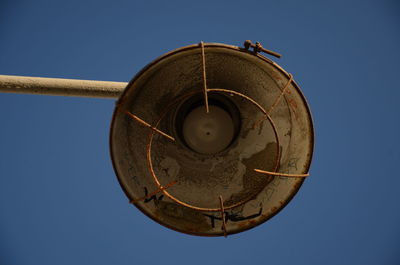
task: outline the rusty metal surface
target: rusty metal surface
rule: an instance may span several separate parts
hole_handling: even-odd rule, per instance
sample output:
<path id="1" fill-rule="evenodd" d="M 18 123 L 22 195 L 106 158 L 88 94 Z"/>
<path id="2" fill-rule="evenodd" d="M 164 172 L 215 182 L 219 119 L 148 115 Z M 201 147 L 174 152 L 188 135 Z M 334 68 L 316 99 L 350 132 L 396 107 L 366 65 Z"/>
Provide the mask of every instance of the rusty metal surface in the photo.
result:
<path id="1" fill-rule="evenodd" d="M 85 97 L 108 98 L 118 98 L 128 83 L 124 82 L 95 81 L 89 80 L 79 80 L 69 79 L 53 78 L 31 77 L 22 76 L 0 75 L 0 93 L 12 93 L 29 94 L 52 95 L 62 96 Z"/>
<path id="2" fill-rule="evenodd" d="M 285 206 L 296 193 L 307 175 L 311 160 L 314 140 L 311 116 L 306 102 L 299 88 L 290 75 L 272 61 L 256 53 L 233 46 L 207 43 L 200 45 L 192 45 L 171 52 L 159 58 L 142 70 L 128 85 L 121 97 L 113 116 L 110 135 L 110 148 L 113 165 L 119 181 L 130 201 L 147 215 L 161 224 L 178 231 L 190 234 L 208 236 L 223 236 L 243 231 L 265 222 Z M 210 156 L 197 154 L 181 143 L 172 123 L 180 104 L 170 104 L 187 94 L 204 93 L 205 90 L 210 97 L 214 93 L 224 93 L 239 108 L 242 123 L 239 135 L 227 150 Z M 258 106 L 243 98 L 240 94 L 254 100 L 265 112 L 258 112 Z M 204 69 L 207 69 L 207 87 L 204 83 Z M 177 141 L 172 141 L 159 132 L 172 136 Z M 127 112 L 139 118 L 142 122 L 132 118 Z M 259 127 L 253 125 L 261 119 Z M 266 113 L 269 117 L 264 121 Z"/>

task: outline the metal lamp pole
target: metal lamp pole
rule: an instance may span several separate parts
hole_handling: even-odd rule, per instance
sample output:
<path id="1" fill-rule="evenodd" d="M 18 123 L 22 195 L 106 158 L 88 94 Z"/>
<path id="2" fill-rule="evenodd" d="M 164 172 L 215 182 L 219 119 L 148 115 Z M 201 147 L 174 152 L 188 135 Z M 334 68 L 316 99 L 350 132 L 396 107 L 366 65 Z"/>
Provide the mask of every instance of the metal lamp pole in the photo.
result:
<path id="1" fill-rule="evenodd" d="M 0 75 L 0 93 L 12 93 L 31 94 L 50 95 L 65 96 L 82 97 L 105 98 L 118 98 L 127 85 L 127 82 L 119 82 L 101 81 L 85 80 L 69 79 L 53 78 L 31 77 L 22 76 Z"/>

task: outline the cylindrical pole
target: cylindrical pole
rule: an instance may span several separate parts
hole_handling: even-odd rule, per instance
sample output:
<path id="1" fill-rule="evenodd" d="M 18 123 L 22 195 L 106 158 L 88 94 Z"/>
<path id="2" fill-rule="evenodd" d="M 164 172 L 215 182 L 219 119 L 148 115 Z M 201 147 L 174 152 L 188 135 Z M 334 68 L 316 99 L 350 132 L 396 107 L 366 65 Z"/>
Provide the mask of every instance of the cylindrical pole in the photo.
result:
<path id="1" fill-rule="evenodd" d="M 67 96 L 84 97 L 107 98 L 118 98 L 127 85 L 129 83 L 123 82 L 97 81 L 86 80 L 51 78 L 33 77 L 0 75 L 0 93 L 16 93 L 31 94 L 50 95 Z"/>

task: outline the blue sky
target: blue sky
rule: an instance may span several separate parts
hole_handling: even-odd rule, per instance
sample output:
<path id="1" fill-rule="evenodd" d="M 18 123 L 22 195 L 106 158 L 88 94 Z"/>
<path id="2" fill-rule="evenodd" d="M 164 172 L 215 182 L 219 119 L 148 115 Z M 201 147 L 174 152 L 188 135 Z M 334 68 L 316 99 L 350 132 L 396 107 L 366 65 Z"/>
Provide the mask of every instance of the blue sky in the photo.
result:
<path id="1" fill-rule="evenodd" d="M 153 222 L 128 203 L 113 172 L 108 149 L 108 135 L 114 100 L 25 95 L 0 94 L 0 264 L 205 264 L 400 264 L 400 207 L 398 198 L 400 183 L 398 170 L 400 141 L 398 64 L 400 60 L 400 5 L 398 1 L 194 1 L 4 1 L 0 1 L 0 74 L 120 81 L 128 81 L 146 64 L 169 50 L 202 41 L 240 45 L 247 39 L 260 42 L 266 47 L 284 54 L 277 62 L 292 74 L 302 89 L 310 105 L 315 124 L 316 142 L 311 174 L 291 203 L 268 222 L 251 230 L 226 238 L 207 238 L 190 236 L 172 231 Z"/>

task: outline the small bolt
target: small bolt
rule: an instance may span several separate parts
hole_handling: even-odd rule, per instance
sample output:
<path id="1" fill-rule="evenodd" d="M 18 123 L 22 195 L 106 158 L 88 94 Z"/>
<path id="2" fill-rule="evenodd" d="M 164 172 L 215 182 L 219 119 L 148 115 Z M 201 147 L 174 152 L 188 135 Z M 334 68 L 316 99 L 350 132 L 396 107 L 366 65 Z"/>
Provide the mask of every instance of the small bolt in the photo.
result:
<path id="1" fill-rule="evenodd" d="M 244 48 L 247 50 L 249 50 L 252 45 L 252 42 L 250 40 L 246 40 L 244 43 Z"/>
<path id="2" fill-rule="evenodd" d="M 260 44 L 262 43 L 256 42 L 254 48 L 254 52 L 257 53 L 262 51 L 263 49 L 262 45 Z"/>

